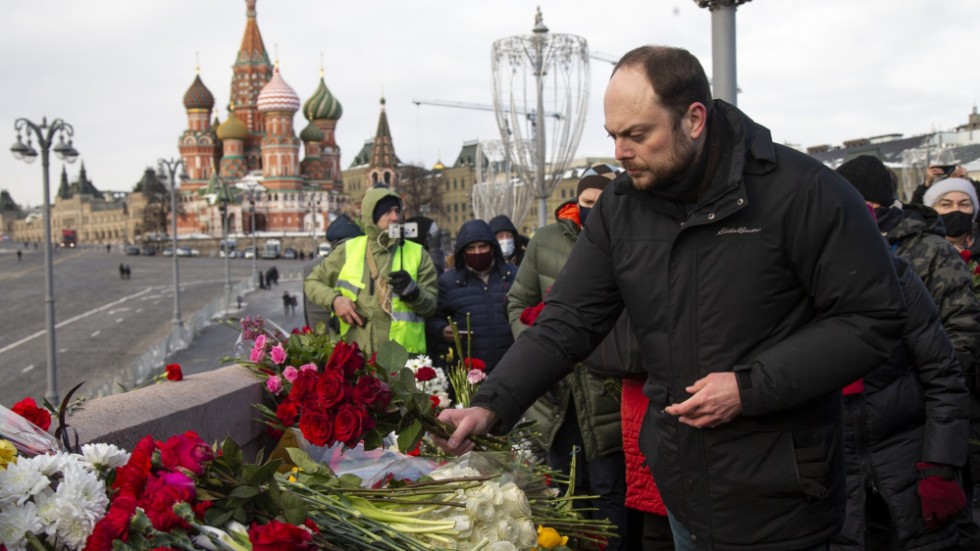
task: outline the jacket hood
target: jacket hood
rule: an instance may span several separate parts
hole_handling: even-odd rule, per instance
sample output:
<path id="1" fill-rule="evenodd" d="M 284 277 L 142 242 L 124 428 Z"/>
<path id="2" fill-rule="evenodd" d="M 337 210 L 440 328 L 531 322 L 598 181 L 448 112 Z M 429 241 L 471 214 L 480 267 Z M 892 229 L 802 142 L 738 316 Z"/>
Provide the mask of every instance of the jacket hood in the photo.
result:
<path id="1" fill-rule="evenodd" d="M 372 218 L 373 211 L 378 202 L 383 198 L 389 196 L 393 196 L 401 201 L 400 197 L 389 188 L 377 187 L 366 190 L 361 206 L 361 227 L 371 242 L 375 242 L 381 232 L 380 228 L 375 223 Z M 387 239 L 383 237 L 382 240 Z"/>
<path id="2" fill-rule="evenodd" d="M 558 206 L 554 212 L 556 221 L 569 220 L 573 222 L 576 226 L 580 227 L 581 225 L 579 217 L 579 210 L 577 201 L 569 200 Z"/>
<path id="3" fill-rule="evenodd" d="M 466 246 L 474 242 L 483 241 L 489 243 L 493 252 L 495 263 L 495 268 L 502 267 L 505 263 L 499 244 L 496 238 L 495 233 L 485 221 L 481 220 L 471 220 L 466 222 L 461 226 L 456 240 L 454 252 L 455 262 L 455 266 L 462 272 L 469 271 L 465 269 L 464 254 Z"/>
<path id="4" fill-rule="evenodd" d="M 915 235 L 931 233 L 945 238 L 945 228 L 937 212 L 931 208 L 918 204 L 902 204 L 903 216 L 901 221 L 887 233 L 886 239 L 891 242 Z"/>
<path id="5" fill-rule="evenodd" d="M 327 241 L 334 243 L 347 239 L 359 236 L 364 234 L 360 227 L 346 214 L 342 214 L 332 221 L 328 227 L 326 234 Z"/>
<path id="6" fill-rule="evenodd" d="M 516 240 L 519 235 L 518 231 L 510 218 L 506 215 L 501 214 L 501 215 L 496 216 L 489 221 L 489 226 L 492 231 L 495 234 L 502 231 L 509 231 L 513 233 Z"/>

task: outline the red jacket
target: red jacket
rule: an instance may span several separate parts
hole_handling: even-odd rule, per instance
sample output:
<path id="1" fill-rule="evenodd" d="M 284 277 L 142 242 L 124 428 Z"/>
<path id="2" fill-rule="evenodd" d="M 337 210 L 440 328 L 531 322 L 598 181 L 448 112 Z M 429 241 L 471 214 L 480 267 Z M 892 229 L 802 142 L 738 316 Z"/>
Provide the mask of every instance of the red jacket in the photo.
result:
<path id="1" fill-rule="evenodd" d="M 648 513 L 666 516 L 666 509 L 645 458 L 639 448 L 638 441 L 643 418 L 648 406 L 649 400 L 643 393 L 643 379 L 633 378 L 623 378 L 621 409 L 624 454 L 626 462 L 626 476 L 627 484 L 626 503 L 628 507 Z"/>

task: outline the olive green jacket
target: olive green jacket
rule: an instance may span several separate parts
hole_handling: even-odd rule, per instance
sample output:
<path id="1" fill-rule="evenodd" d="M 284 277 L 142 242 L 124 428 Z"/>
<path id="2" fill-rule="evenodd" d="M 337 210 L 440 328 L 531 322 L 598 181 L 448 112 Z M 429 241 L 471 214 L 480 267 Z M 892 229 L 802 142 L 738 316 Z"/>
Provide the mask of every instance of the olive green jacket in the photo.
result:
<path id="1" fill-rule="evenodd" d="M 365 321 L 364 327 L 352 326 L 343 339 L 348 342 L 357 342 L 367 357 L 377 351 L 388 339 L 391 317 L 382 308 L 381 299 L 378 288 L 370 282 L 370 270 L 366 265 L 363 271 L 364 288 L 360 290 L 355 301 L 357 311 Z M 393 191 L 383 188 L 372 188 L 367 191 L 362 203 L 361 218 L 362 226 L 368 241 L 368 247 L 378 268 L 381 279 L 387 280 L 388 273 L 401 269 L 390 265 L 396 245 L 371 219 L 374 207 L 380 199 L 388 195 L 397 196 Z M 339 274 L 346 261 L 346 242 L 338 245 L 325 260 L 316 266 L 304 282 L 304 291 L 308 299 L 317 306 L 332 310 L 333 301 L 340 293 L 336 285 Z M 422 317 L 430 317 L 434 314 L 438 298 L 437 275 L 429 254 L 422 254 L 416 282 L 420 290 L 418 297 L 408 305 Z"/>

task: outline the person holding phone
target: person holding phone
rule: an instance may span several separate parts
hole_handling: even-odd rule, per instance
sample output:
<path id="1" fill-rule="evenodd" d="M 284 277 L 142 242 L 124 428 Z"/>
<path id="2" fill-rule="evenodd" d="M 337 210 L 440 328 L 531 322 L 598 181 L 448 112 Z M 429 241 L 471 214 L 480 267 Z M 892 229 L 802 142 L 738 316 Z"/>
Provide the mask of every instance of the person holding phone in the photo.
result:
<path id="1" fill-rule="evenodd" d="M 975 181 L 969 178 L 969 173 L 962 165 L 956 164 L 935 164 L 928 167 L 923 181 L 913 192 L 909 200 L 910 203 L 920 204 L 924 204 L 924 196 L 933 183 L 938 182 L 947 178 L 957 178 L 966 179 L 972 182 L 978 194 L 980 194 L 980 185 Z"/>

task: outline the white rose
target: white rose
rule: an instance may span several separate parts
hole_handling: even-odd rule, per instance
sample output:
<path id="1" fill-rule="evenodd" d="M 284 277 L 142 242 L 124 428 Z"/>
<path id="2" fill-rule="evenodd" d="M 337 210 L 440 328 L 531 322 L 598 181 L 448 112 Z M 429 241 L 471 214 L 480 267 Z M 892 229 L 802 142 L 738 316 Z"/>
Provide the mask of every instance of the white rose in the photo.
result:
<path id="1" fill-rule="evenodd" d="M 520 526 L 514 519 L 507 517 L 498 517 L 495 523 L 498 539 L 502 541 L 514 542 L 520 540 Z"/>
<path id="2" fill-rule="evenodd" d="M 493 505 L 487 497 L 478 495 L 470 495 L 467 500 L 466 505 L 467 514 L 476 521 L 482 523 L 488 523 L 492 522 L 495 516 L 495 510 Z"/>
<path id="3" fill-rule="evenodd" d="M 506 484 L 501 488 L 500 492 L 503 498 L 503 508 L 511 517 L 518 518 L 529 517 L 531 514 L 530 506 L 525 493 L 512 482 Z"/>

